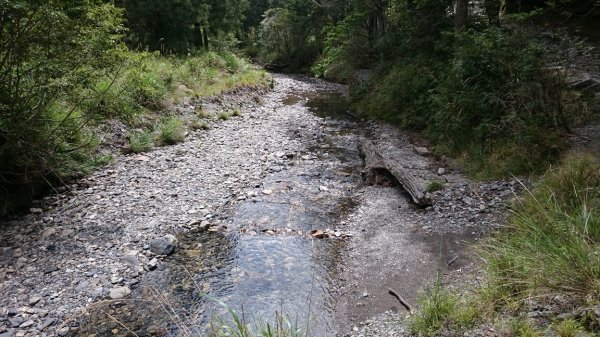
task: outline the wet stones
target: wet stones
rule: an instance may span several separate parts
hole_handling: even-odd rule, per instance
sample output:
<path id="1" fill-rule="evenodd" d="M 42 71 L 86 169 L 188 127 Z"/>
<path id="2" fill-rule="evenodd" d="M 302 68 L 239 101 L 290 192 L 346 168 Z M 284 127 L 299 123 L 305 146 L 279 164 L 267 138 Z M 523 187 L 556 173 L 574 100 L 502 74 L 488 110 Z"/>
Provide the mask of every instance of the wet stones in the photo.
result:
<path id="1" fill-rule="evenodd" d="M 168 234 L 164 236 L 156 239 L 153 239 L 150 243 L 150 251 L 157 255 L 168 255 L 174 252 L 178 241 L 173 235 Z"/>

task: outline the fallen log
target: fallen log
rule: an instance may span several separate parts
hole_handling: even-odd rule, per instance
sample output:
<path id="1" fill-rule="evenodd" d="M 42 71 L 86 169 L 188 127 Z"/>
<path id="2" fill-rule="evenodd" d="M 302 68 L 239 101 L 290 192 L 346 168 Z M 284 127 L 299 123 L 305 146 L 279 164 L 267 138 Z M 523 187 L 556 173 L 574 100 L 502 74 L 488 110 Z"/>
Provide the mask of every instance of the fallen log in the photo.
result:
<path id="1" fill-rule="evenodd" d="M 413 200 L 417 205 L 425 207 L 432 204 L 428 194 L 425 190 L 424 183 L 418 178 L 411 174 L 408 170 L 404 168 L 398 160 L 394 160 L 391 158 L 387 158 L 377 146 L 371 141 L 365 141 L 362 145 L 361 149 L 365 157 L 365 170 L 370 173 L 375 173 L 376 170 L 383 169 L 391 173 L 411 196 Z"/>

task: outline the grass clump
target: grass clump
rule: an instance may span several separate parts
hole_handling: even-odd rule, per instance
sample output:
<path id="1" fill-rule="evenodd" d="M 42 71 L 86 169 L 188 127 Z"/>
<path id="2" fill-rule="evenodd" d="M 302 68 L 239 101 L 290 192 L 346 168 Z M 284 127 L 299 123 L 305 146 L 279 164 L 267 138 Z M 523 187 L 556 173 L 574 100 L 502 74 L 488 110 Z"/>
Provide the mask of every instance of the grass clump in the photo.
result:
<path id="1" fill-rule="evenodd" d="M 230 112 L 231 116 L 236 117 L 241 116 L 241 112 L 240 109 L 235 109 Z"/>
<path id="2" fill-rule="evenodd" d="M 221 111 L 217 114 L 217 118 L 220 120 L 227 120 L 231 117 L 231 113 L 226 111 Z"/>
<path id="3" fill-rule="evenodd" d="M 410 326 L 411 330 L 414 334 L 425 336 L 435 336 L 450 318 L 451 314 L 456 310 L 458 301 L 456 297 L 444 289 L 438 280 L 434 286 L 429 289 L 426 293 L 419 301 L 420 309 L 413 319 Z"/>
<path id="4" fill-rule="evenodd" d="M 566 158 L 561 165 L 549 171 L 533 189 L 517 202 L 507 229 L 491 240 L 485 248 L 484 257 L 489 263 L 489 269 L 492 280 L 509 293 L 521 298 L 528 296 L 546 296 L 559 293 L 564 294 L 575 300 L 585 300 L 600 303 L 600 215 L 597 210 L 600 206 L 600 164 L 597 157 L 580 153 Z"/>
<path id="5" fill-rule="evenodd" d="M 152 149 L 153 143 L 152 135 L 148 132 L 140 130 L 135 130 L 129 134 L 128 140 L 129 142 L 129 150 L 134 153 L 146 152 Z"/>
<path id="6" fill-rule="evenodd" d="M 210 113 L 202 108 L 200 108 L 196 110 L 196 115 L 200 118 L 208 118 L 210 117 Z"/>
<path id="7" fill-rule="evenodd" d="M 583 331 L 581 327 L 581 324 L 573 319 L 566 319 L 557 324 L 555 324 L 554 329 L 559 337 L 575 337 L 582 334 Z"/>
<path id="8" fill-rule="evenodd" d="M 307 327 L 301 328 L 296 321 L 293 324 L 289 317 L 280 313 L 276 313 L 274 323 L 264 322 L 260 322 L 252 326 L 246 322 L 243 315 L 241 316 L 232 308 L 217 300 L 223 307 L 227 309 L 228 314 L 228 318 L 216 317 L 210 322 L 210 329 L 208 337 L 228 337 L 232 336 L 239 337 L 309 337 L 309 333 Z"/>
<path id="9" fill-rule="evenodd" d="M 427 184 L 426 191 L 430 193 L 435 192 L 441 190 L 445 188 L 445 184 L 442 182 L 438 180 L 434 180 L 432 181 L 431 181 Z"/>
<path id="10" fill-rule="evenodd" d="M 156 129 L 157 134 L 156 138 L 158 143 L 162 145 L 173 145 L 184 141 L 185 137 L 185 130 L 183 122 L 179 118 L 175 117 L 170 117 L 159 123 Z"/>
<path id="11" fill-rule="evenodd" d="M 542 337 L 544 334 L 531 325 L 527 320 L 522 319 L 513 319 L 510 324 L 511 335 L 521 337 Z"/>

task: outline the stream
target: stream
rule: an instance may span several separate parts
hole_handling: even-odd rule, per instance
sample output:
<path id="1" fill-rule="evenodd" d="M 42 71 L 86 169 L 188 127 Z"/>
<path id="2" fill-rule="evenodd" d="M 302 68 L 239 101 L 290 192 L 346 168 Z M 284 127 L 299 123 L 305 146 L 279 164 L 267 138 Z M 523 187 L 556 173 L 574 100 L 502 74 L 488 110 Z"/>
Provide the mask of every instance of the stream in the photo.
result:
<path id="1" fill-rule="evenodd" d="M 143 275 L 132 296 L 140 301 L 120 301 L 103 306 L 88 318 L 88 327 L 81 331 L 98 335 L 110 334 L 116 327 L 114 320 L 137 333 L 176 335 L 207 335 L 211 322 L 222 319 L 232 325 L 232 317 L 228 310 L 233 310 L 254 329 L 283 322 L 315 336 L 334 335 L 333 314 L 335 303 L 334 289 L 342 250 L 348 237 L 352 235 L 337 228 L 341 220 L 355 206 L 350 194 L 360 183 L 361 159 L 358 150 L 361 132 L 348 110 L 348 105 L 343 86 L 332 88 L 288 93 L 264 104 L 268 108 L 281 109 L 290 114 L 301 114 L 317 121 L 319 128 L 314 130 L 298 129 L 291 125 L 285 132 L 290 138 L 300 138 L 306 145 L 303 151 L 275 153 L 275 161 L 283 164 L 268 169 L 260 181 L 255 181 L 223 208 L 218 215 L 221 225 L 205 229 L 194 229 L 178 234 L 180 249 L 156 270 Z M 319 239 L 309 234 L 315 230 L 330 232 L 331 238 Z M 308 132 L 311 136 L 306 140 L 302 132 Z"/>

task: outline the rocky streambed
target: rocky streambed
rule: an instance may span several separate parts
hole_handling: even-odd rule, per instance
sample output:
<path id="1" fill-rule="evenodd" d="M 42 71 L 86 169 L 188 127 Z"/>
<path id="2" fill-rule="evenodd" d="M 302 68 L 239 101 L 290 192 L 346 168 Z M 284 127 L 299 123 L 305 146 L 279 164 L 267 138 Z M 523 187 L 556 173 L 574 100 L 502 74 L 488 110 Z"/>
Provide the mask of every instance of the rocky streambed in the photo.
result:
<path id="1" fill-rule="evenodd" d="M 355 335 L 399 336 L 405 333 L 399 321 L 407 312 L 387 291 L 391 287 L 413 304 L 421 290 L 441 272 L 458 273 L 472 262 L 465 246 L 501 223 L 507 200 L 521 186 L 515 181 L 473 183 L 421 150 L 419 144 L 390 126 L 354 118 L 347 110 L 346 87 L 303 77 L 275 75 L 275 89 L 267 93 L 233 93 L 203 102 L 203 108 L 214 111 L 237 107 L 242 115 L 225 121 L 211 121 L 211 129 L 191 132 L 184 143 L 136 155 L 120 156 L 109 166 L 39 202 L 28 215 L 3 221 L 0 230 L 0 336 L 205 335 L 212 317 L 220 316 L 227 320 L 229 308 L 236 310 L 248 323 L 273 321 L 278 313 L 314 336 Z M 394 155 L 410 163 L 411 172 L 425 181 L 441 181 L 446 188 L 433 194 L 433 206 L 418 209 L 395 180 L 384 177 L 368 184 L 362 178 L 363 163 L 358 146 L 366 139 L 393 144 Z M 192 113 L 197 102 L 183 102 L 182 113 Z"/>

